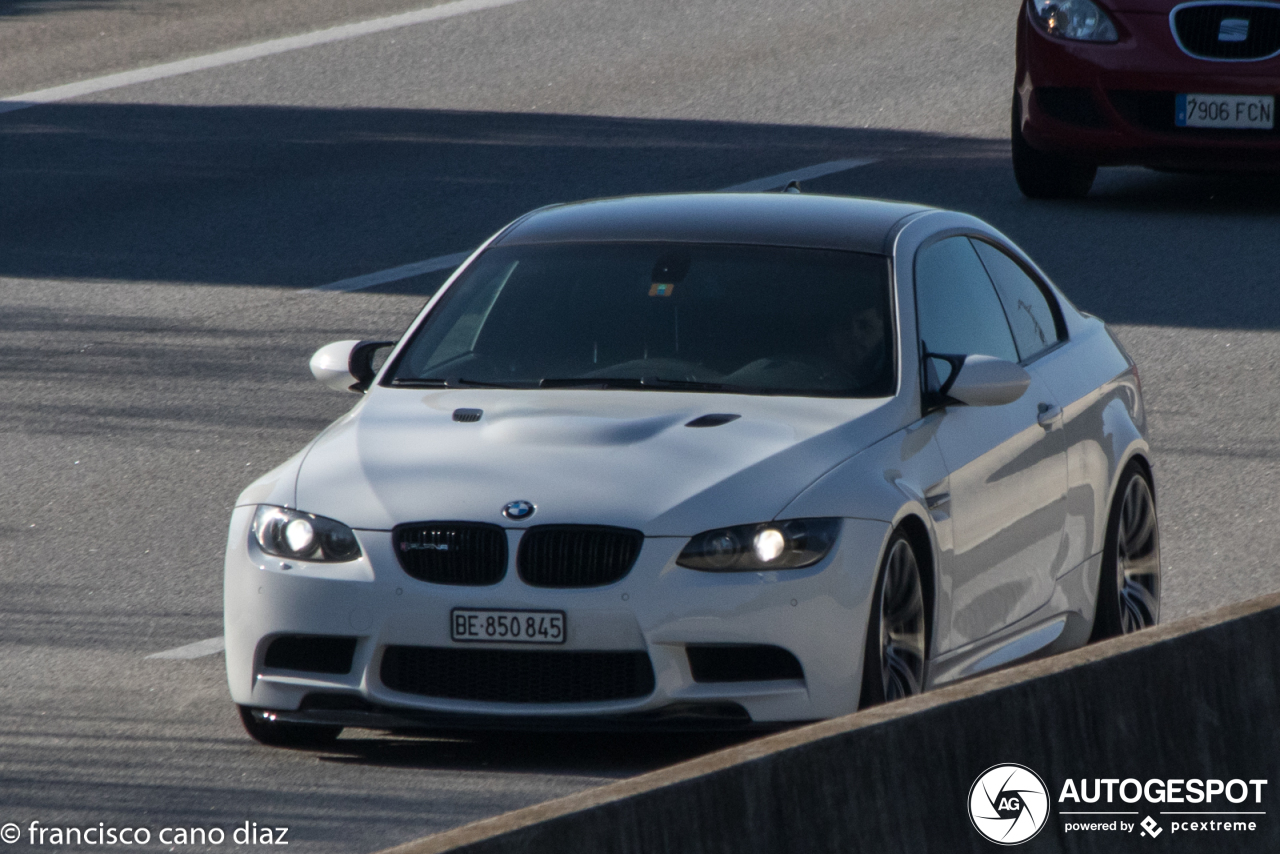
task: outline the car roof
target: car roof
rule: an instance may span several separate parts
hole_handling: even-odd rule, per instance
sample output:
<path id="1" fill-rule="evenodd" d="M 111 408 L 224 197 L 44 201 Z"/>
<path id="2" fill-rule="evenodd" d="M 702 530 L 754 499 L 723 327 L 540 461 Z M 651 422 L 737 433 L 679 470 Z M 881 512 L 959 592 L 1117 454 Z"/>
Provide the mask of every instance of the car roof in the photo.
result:
<path id="1" fill-rule="evenodd" d="M 912 215 L 933 210 L 921 205 L 859 198 L 774 192 L 770 193 L 715 193 L 636 196 L 588 201 L 542 208 L 515 222 L 494 244 L 505 245 L 572 242 L 615 242 L 644 241 L 753 244 L 832 249 L 887 255 L 891 252 L 890 238 L 897 232 L 896 225 Z"/>

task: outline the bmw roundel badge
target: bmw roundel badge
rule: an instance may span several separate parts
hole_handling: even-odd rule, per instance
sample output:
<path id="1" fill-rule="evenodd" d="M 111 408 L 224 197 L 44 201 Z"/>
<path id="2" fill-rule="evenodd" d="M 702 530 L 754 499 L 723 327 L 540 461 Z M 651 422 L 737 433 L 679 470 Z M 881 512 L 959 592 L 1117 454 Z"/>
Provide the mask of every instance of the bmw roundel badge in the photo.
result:
<path id="1" fill-rule="evenodd" d="M 520 500 L 508 503 L 503 509 L 503 515 L 509 519 L 517 521 L 526 519 L 534 513 L 536 508 L 534 504 L 528 501 Z"/>

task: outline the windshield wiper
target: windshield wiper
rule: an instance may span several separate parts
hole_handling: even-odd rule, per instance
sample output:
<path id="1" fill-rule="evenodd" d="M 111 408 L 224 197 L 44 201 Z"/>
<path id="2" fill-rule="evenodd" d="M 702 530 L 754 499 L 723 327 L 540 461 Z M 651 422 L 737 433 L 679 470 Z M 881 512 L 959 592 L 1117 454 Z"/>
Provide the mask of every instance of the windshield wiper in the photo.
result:
<path id="1" fill-rule="evenodd" d="M 536 387 L 536 383 L 503 383 L 474 380 L 458 377 L 443 378 L 427 377 L 423 378 L 401 377 L 391 380 L 391 386 L 416 388 L 421 387 L 448 388 L 473 387 L 486 388 L 531 388 Z"/>
<path id="2" fill-rule="evenodd" d="M 741 387 L 720 383 L 650 377 L 633 378 L 583 377 L 572 377 L 568 378 L 543 378 L 539 384 L 539 388 L 581 388 L 598 387 L 603 389 L 618 388 L 667 390 L 712 391 L 748 391 Z"/>
<path id="3" fill-rule="evenodd" d="M 451 378 L 447 381 L 451 387 L 469 387 L 492 388 L 508 389 L 527 388 L 536 388 L 538 383 L 527 381 L 509 382 L 511 383 L 475 380 L 459 377 Z"/>
<path id="4" fill-rule="evenodd" d="M 699 391 L 749 391 L 745 387 L 715 382 L 648 377 L 641 380 L 644 386 L 658 388 L 684 389 Z"/>
<path id="5" fill-rule="evenodd" d="M 443 388 L 448 386 L 448 381 L 441 378 L 429 378 L 397 377 L 390 380 L 390 385 L 396 387 L 406 387 L 410 388 L 427 387 L 438 387 Z"/>
<path id="6" fill-rule="evenodd" d="M 610 388 L 642 388 L 642 380 L 638 378 L 571 377 L 570 377 L 568 378 L 544 378 L 538 382 L 538 388 L 572 388 L 589 387 Z"/>

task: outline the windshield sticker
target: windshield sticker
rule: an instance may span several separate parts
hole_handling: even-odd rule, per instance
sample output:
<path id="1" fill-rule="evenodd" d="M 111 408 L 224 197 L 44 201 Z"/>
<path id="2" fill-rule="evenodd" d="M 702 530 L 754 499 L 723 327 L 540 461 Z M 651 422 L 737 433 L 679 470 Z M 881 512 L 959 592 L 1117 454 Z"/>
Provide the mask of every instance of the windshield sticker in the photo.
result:
<path id="1" fill-rule="evenodd" d="M 651 298 L 657 296 L 664 297 L 671 296 L 674 289 L 674 284 L 668 283 L 658 283 L 656 282 L 651 285 L 648 294 Z"/>

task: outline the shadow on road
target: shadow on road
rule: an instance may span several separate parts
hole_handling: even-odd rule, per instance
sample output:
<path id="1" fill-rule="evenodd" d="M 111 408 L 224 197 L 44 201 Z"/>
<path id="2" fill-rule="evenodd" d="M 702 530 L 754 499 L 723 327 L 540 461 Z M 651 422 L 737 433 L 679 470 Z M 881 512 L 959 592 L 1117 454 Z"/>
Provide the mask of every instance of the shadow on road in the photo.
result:
<path id="1" fill-rule="evenodd" d="M 531 208 L 562 201 L 641 192 L 709 190 L 853 154 L 880 156 L 942 142 L 920 134 L 692 121 L 660 121 L 573 116 L 374 109 L 321 109 L 83 104 L 54 104 L 0 117 L 0 276 L 310 286 L 473 247 L 500 226 Z M 954 140 L 944 144 L 972 157 L 1000 147 L 988 143 Z"/>
<path id="2" fill-rule="evenodd" d="M 468 249 L 526 210 L 554 202 L 630 193 L 709 190 L 848 156 L 878 158 L 876 164 L 807 183 L 806 191 L 898 198 L 966 210 L 984 217 L 1022 243 L 1078 304 L 1113 321 L 1178 326 L 1273 328 L 1280 326 L 1280 302 L 1272 298 L 1280 216 L 1280 182 L 1273 178 L 1160 174 L 1137 169 L 1103 170 L 1092 197 L 1080 202 L 1030 202 L 1020 196 L 1012 179 L 1006 143 L 901 131 L 537 114 L 416 110 L 81 104 L 53 104 L 0 116 L 0 276 L 34 279 L 72 279 L 308 287 Z M 428 295 L 445 273 L 383 285 L 383 291 Z"/>

